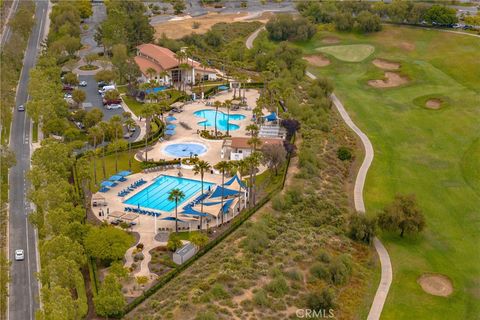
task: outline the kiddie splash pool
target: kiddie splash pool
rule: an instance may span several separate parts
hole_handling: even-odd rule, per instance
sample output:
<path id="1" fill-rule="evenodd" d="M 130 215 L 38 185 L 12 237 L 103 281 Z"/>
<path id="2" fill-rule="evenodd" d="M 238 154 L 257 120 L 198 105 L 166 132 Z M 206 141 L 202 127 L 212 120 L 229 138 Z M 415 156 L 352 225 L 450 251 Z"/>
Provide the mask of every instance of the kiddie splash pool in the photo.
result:
<path id="1" fill-rule="evenodd" d="M 178 157 L 189 157 L 197 155 L 201 155 L 207 152 L 208 148 L 204 144 L 196 142 L 184 142 L 182 143 L 173 143 L 166 146 L 163 150 L 163 152 L 170 156 L 177 158 Z"/>

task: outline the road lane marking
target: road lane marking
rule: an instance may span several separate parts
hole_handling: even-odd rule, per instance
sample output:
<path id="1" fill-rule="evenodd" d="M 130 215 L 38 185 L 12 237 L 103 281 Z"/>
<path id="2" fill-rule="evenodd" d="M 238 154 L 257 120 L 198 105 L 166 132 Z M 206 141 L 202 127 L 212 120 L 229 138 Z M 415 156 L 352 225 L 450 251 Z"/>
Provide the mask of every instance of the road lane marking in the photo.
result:
<path id="1" fill-rule="evenodd" d="M 29 228 L 28 227 L 28 217 L 25 218 L 26 232 L 26 238 L 27 264 L 28 280 L 29 300 L 30 307 L 29 310 L 30 319 L 33 319 L 32 314 L 33 305 L 32 302 L 32 297 L 31 278 L 30 259 L 29 249 L 28 232 Z"/>

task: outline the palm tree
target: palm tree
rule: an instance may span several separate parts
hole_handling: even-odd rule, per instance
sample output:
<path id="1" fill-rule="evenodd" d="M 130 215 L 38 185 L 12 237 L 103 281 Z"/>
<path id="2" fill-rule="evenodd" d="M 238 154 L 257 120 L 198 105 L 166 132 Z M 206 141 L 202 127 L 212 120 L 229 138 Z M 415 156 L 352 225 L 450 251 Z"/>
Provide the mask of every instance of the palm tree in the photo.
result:
<path id="1" fill-rule="evenodd" d="M 102 163 L 103 179 L 106 179 L 106 172 L 105 153 L 106 146 L 104 145 L 106 141 L 106 135 L 110 128 L 109 127 L 108 123 L 101 121 L 98 125 L 101 131 L 102 137 Z"/>
<path id="2" fill-rule="evenodd" d="M 257 152 L 253 152 L 250 156 L 245 159 L 245 160 L 249 167 L 250 174 L 249 181 L 250 187 L 249 196 L 250 200 L 249 202 L 249 206 L 250 208 L 253 203 L 254 206 L 255 202 L 255 188 L 256 180 L 257 168 L 260 164 L 261 157 L 261 153 Z"/>
<path id="3" fill-rule="evenodd" d="M 148 103 L 150 104 L 145 104 L 144 107 L 141 112 L 141 116 L 146 118 L 146 123 L 145 143 L 145 161 L 148 161 L 148 147 L 147 149 L 148 143 L 148 136 L 150 132 L 150 125 L 151 119 L 153 115 L 155 112 L 155 106 L 156 105 Z"/>
<path id="4" fill-rule="evenodd" d="M 95 127 L 91 127 L 88 132 L 90 139 L 94 140 L 93 141 L 93 147 L 94 151 L 96 151 L 97 145 L 102 136 L 102 130 L 97 126 L 93 126 Z M 94 176 L 94 184 L 98 183 L 97 182 L 96 162 L 96 153 L 93 158 Z"/>
<path id="5" fill-rule="evenodd" d="M 182 75 L 181 84 L 183 89 L 182 91 L 186 92 L 187 87 L 186 84 L 187 77 L 186 76 L 187 71 L 191 69 L 191 66 L 187 63 L 183 63 L 179 65 L 179 67 L 182 71 Z"/>
<path id="6" fill-rule="evenodd" d="M 220 161 L 213 167 L 218 170 L 222 173 L 222 183 L 221 202 L 221 222 L 222 226 L 224 222 L 223 206 L 224 196 L 224 183 L 225 173 L 229 171 L 231 167 L 231 166 L 230 162 L 226 161 Z"/>
<path id="7" fill-rule="evenodd" d="M 154 68 L 150 67 L 148 69 L 147 67 L 146 73 L 149 77 L 149 81 L 150 80 L 157 74 L 157 72 Z"/>
<path id="8" fill-rule="evenodd" d="M 175 201 L 175 232 L 178 233 L 178 202 L 182 200 L 185 196 L 185 195 L 180 189 L 176 188 L 174 189 L 172 189 L 169 193 L 168 200 L 171 201 Z"/>
<path id="9" fill-rule="evenodd" d="M 215 137 L 217 137 L 217 120 L 218 108 L 223 104 L 219 101 L 215 101 L 214 103 L 215 109 L 215 121 L 214 125 L 215 127 Z"/>
<path id="10" fill-rule="evenodd" d="M 259 128 L 256 124 L 251 124 L 246 127 L 247 132 L 248 131 L 249 131 L 251 136 L 254 137 L 258 136 Z"/>
<path id="11" fill-rule="evenodd" d="M 242 173 L 249 169 L 249 163 L 244 159 L 240 159 L 242 160 L 239 160 L 234 163 L 235 169 L 239 176 L 239 180 L 241 181 L 243 180 Z M 239 182 L 239 198 L 241 194 L 241 185 Z"/>
<path id="12" fill-rule="evenodd" d="M 232 101 L 230 100 L 226 100 L 223 105 L 226 107 L 227 111 L 227 137 L 229 134 L 229 122 L 230 110 L 232 105 Z"/>
<path id="13" fill-rule="evenodd" d="M 159 75 L 160 78 L 163 79 L 163 83 L 165 86 L 166 82 L 165 77 L 169 75 L 169 73 L 165 70 L 164 70 L 160 72 Z"/>
<path id="14" fill-rule="evenodd" d="M 195 175 L 200 173 L 201 181 L 201 192 L 203 196 L 204 190 L 204 176 L 205 172 L 211 169 L 211 166 L 207 161 L 203 160 L 199 160 L 195 165 L 193 170 Z M 200 230 L 202 230 L 203 222 L 202 216 L 200 216 Z M 201 212 L 203 215 L 203 200 L 202 198 L 201 205 Z"/>
<path id="15" fill-rule="evenodd" d="M 115 141 L 113 142 L 112 142 L 115 154 L 115 172 L 118 172 L 118 159 L 119 141 L 118 134 L 121 129 L 123 132 L 122 119 L 117 114 L 110 119 L 110 124 L 113 128 Z"/>
<path id="16" fill-rule="evenodd" d="M 128 119 L 125 119 L 124 123 L 128 130 L 129 131 L 131 130 L 129 129 L 136 126 L 136 122 L 130 117 L 126 118 Z M 131 147 L 131 139 L 129 139 L 128 142 L 129 161 L 129 170 L 131 171 L 132 162 Z"/>

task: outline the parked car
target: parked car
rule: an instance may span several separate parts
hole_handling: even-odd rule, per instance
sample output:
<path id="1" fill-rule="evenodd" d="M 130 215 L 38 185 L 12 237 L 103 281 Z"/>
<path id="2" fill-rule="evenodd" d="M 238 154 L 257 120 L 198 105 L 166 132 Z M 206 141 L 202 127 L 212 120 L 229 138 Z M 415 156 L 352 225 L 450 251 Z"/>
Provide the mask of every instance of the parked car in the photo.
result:
<path id="1" fill-rule="evenodd" d="M 117 104 L 121 104 L 122 102 L 123 101 L 119 98 L 117 99 L 113 99 L 109 100 L 105 99 L 102 100 L 104 106 L 106 105 Z"/>
<path id="2" fill-rule="evenodd" d="M 15 251 L 15 260 L 17 261 L 21 261 L 25 259 L 24 252 L 24 250 L 22 249 L 18 249 L 16 250 Z"/>
<path id="3" fill-rule="evenodd" d="M 120 104 L 109 104 L 111 105 L 107 105 L 106 108 L 109 110 L 118 109 L 122 108 L 122 105 Z"/>
<path id="4" fill-rule="evenodd" d="M 73 91 L 75 89 L 74 86 L 64 84 L 63 87 L 63 91 Z"/>
<path id="5" fill-rule="evenodd" d="M 82 123 L 78 121 L 74 121 L 74 123 L 77 127 L 78 129 L 82 130 L 84 129 L 84 125 Z"/>
<path id="6" fill-rule="evenodd" d="M 132 137 L 133 135 L 134 134 L 130 132 L 126 132 L 128 133 L 125 133 L 123 137 L 124 139 L 128 139 Z"/>
<path id="7" fill-rule="evenodd" d="M 83 80 L 84 81 L 80 81 L 79 86 L 84 87 L 88 86 L 87 85 L 87 81 Z"/>
<path id="8" fill-rule="evenodd" d="M 25 111 L 24 105 L 19 105 L 17 108 L 18 111 L 21 112 Z"/>
<path id="9" fill-rule="evenodd" d="M 71 93 L 65 93 L 64 95 L 64 99 L 71 99 L 73 97 Z"/>
<path id="10" fill-rule="evenodd" d="M 97 88 L 102 88 L 107 85 L 107 83 L 103 81 L 99 81 L 101 82 L 98 82 L 97 86 L 99 87 Z"/>
<path id="11" fill-rule="evenodd" d="M 115 85 L 108 85 L 104 86 L 100 89 L 98 91 L 99 94 L 102 94 L 108 91 L 114 90 L 116 89 Z"/>

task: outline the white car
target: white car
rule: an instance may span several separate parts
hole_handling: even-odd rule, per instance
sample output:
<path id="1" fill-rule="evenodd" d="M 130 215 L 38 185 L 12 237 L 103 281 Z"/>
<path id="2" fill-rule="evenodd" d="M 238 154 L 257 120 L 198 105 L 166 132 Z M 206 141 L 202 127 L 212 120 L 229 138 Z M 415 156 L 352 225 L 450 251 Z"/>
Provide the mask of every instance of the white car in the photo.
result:
<path id="1" fill-rule="evenodd" d="M 79 86 L 84 87 L 88 86 L 87 85 L 87 81 L 83 80 L 85 81 L 80 81 L 79 84 Z"/>
<path id="2" fill-rule="evenodd" d="M 111 105 L 107 105 L 106 108 L 109 110 L 118 109 L 122 108 L 122 105 L 118 104 L 109 104 Z"/>
<path id="3" fill-rule="evenodd" d="M 17 261 L 21 261 L 25 259 L 24 252 L 25 251 L 21 249 L 17 249 L 16 251 L 15 249 L 15 260 Z"/>
<path id="4" fill-rule="evenodd" d="M 17 108 L 17 110 L 21 112 L 25 111 L 24 105 L 19 105 Z"/>

